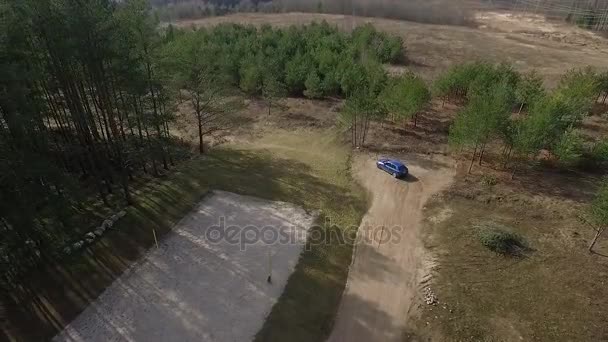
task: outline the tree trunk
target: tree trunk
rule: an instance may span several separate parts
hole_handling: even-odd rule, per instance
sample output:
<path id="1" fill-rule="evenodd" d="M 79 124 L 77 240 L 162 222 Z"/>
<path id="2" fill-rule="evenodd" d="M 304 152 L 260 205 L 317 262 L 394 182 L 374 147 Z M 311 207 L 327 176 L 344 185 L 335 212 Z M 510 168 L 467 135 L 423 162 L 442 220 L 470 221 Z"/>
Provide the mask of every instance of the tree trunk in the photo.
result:
<path id="1" fill-rule="evenodd" d="M 354 146 L 356 149 L 358 141 L 357 140 L 357 118 L 356 113 L 353 117 L 354 123 Z"/>
<path id="2" fill-rule="evenodd" d="M 517 164 L 516 162 L 514 166 L 513 164 L 513 168 L 511 174 L 510 179 L 513 180 L 517 169 Z"/>
<path id="3" fill-rule="evenodd" d="M 473 164 L 476 156 L 478 145 L 477 143 L 475 146 L 475 147 L 470 163 L 467 174 L 470 174 L 472 169 Z"/>
<path id="4" fill-rule="evenodd" d="M 153 171 L 153 175 L 155 176 L 159 176 L 156 159 L 153 153 L 150 153 L 150 158 L 152 162 Z M 148 127 L 146 126 L 144 126 L 144 128 L 148 144 L 149 151 L 151 151 L 152 152 L 153 148 L 150 137 Z"/>
<path id="5" fill-rule="evenodd" d="M 369 119 L 370 118 L 366 117 L 364 123 L 363 132 L 362 136 L 361 147 L 363 147 L 364 146 L 367 133 L 369 126 Z"/>
<path id="6" fill-rule="evenodd" d="M 518 114 L 521 114 L 522 110 L 524 106 L 524 103 L 521 103 L 520 108 L 519 106 Z"/>
<path id="7" fill-rule="evenodd" d="M 202 122 L 202 118 L 200 113 L 197 113 L 198 128 L 199 138 L 199 152 L 200 154 L 204 154 L 203 132 Z"/>
<path id="8" fill-rule="evenodd" d="M 123 189 L 124 194 L 127 205 L 132 205 L 133 203 L 132 197 L 129 188 L 129 173 L 127 168 L 124 164 L 121 168 L 122 175 L 120 176 L 122 177 L 121 182 Z"/>
<path id="9" fill-rule="evenodd" d="M 485 150 L 486 143 L 483 143 L 481 149 L 479 159 L 479 166 L 481 166 L 482 165 L 482 161 Z"/>
<path id="10" fill-rule="evenodd" d="M 505 161 L 503 165 L 503 169 L 506 169 L 509 162 L 511 158 L 512 150 L 512 146 L 509 146 L 509 148 L 506 156 Z"/>
<path id="11" fill-rule="evenodd" d="M 158 139 L 162 139 L 162 134 L 159 123 L 160 119 L 159 112 L 156 95 L 152 81 L 152 67 L 150 61 L 146 62 L 146 67 L 148 79 L 148 85 L 151 96 L 153 106 L 153 110 L 155 118 L 155 127 L 158 135 Z M 162 145 L 159 145 L 164 169 L 168 171 L 168 166 L 164 148 Z M 147 54 L 147 49 L 145 53 Z"/>

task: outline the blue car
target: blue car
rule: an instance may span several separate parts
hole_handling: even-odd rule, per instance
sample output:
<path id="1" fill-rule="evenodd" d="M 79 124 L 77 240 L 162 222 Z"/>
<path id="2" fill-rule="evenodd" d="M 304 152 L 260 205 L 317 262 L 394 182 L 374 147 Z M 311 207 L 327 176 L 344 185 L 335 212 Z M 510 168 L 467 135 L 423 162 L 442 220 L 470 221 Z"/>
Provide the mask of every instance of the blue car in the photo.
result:
<path id="1" fill-rule="evenodd" d="M 383 170 L 392 175 L 396 178 L 400 178 L 408 176 L 408 168 L 401 162 L 397 160 L 391 159 L 381 159 L 377 161 L 377 167 L 382 170 Z"/>

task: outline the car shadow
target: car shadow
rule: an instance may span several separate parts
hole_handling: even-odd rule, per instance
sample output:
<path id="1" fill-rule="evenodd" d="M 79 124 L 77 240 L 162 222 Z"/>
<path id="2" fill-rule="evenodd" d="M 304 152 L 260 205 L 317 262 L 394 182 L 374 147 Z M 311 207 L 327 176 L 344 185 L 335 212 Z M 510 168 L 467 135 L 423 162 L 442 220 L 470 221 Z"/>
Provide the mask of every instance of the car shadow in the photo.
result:
<path id="1" fill-rule="evenodd" d="M 397 178 L 399 179 L 399 180 L 404 182 L 411 183 L 418 182 L 419 180 L 418 178 L 410 173 L 409 173 L 404 177 Z"/>

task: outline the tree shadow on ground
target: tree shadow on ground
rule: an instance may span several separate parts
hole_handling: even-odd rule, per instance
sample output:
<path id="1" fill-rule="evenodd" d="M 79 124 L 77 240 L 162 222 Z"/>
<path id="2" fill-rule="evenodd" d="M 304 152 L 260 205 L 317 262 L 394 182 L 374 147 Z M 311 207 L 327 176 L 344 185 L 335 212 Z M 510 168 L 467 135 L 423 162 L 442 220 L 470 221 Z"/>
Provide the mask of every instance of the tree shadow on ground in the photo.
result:
<path id="1" fill-rule="evenodd" d="M 516 173 L 513 182 L 532 195 L 538 195 L 554 197 L 559 197 L 583 203 L 586 203 L 594 197 L 598 186 L 602 177 L 601 175 L 592 174 L 576 171 L 561 170 L 548 167 L 539 166 Z"/>
<path id="2" fill-rule="evenodd" d="M 386 312 L 377 307 L 377 305 L 362 298 L 358 294 L 345 293 L 343 300 L 345 306 L 343 312 L 349 315 L 346 320 L 337 325 L 333 332 L 333 337 L 330 341 L 344 341 L 340 337 L 344 338 L 352 335 L 352 331 L 356 332 L 357 340 L 364 341 L 390 341 L 401 340 L 406 331 L 405 322 L 397 321 Z M 411 339 L 406 339 L 403 341 L 408 341 Z"/>
<path id="3" fill-rule="evenodd" d="M 160 237 L 172 229 L 173 224 L 182 218 L 211 189 L 217 189 L 274 200 L 287 201 L 305 207 L 320 201 L 342 203 L 346 206 L 356 205 L 357 201 L 346 189 L 326 181 L 316 176 L 310 166 L 294 160 L 274 157 L 267 153 L 227 149 L 217 151 L 207 156 L 198 157 L 186 162 L 165 179 L 154 181 L 141 188 L 135 196 L 136 204 L 129 208 L 127 215 L 116 225 L 115 229 L 107 234 L 97 243 L 87 248 L 85 252 L 57 262 L 51 261 L 25 278 L 22 287 L 3 299 L 7 313 L 8 321 L 3 323 L 3 329 L 23 340 L 46 340 L 53 336 L 75 317 L 108 286 L 147 251 L 154 243 L 153 230 Z"/>

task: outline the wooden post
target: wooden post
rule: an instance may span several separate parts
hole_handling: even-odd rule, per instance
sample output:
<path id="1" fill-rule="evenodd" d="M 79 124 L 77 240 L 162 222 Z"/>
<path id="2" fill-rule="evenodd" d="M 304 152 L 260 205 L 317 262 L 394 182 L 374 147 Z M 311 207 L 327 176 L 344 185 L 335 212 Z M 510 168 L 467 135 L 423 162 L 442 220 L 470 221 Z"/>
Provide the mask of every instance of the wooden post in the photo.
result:
<path id="1" fill-rule="evenodd" d="M 271 279 L 272 273 L 272 269 L 271 254 L 270 247 L 268 250 L 268 272 L 267 283 L 271 284 L 272 282 L 272 277 Z"/>
<path id="2" fill-rule="evenodd" d="M 588 251 L 592 253 L 593 253 L 593 249 L 599 238 L 604 232 L 606 229 L 606 227 L 597 227 L 582 216 L 578 216 L 581 220 L 593 229 L 596 233 L 593 239 L 588 247 Z"/>
<path id="3" fill-rule="evenodd" d="M 156 247 L 156 248 L 160 248 L 159 247 L 156 234 L 154 229 L 152 229 L 154 239 Z"/>
<path id="4" fill-rule="evenodd" d="M 597 228 L 596 233 L 593 239 L 588 248 L 589 252 L 593 252 L 593 249 L 597 241 L 602 234 L 606 229 L 606 227 L 600 227 L 602 228 Z"/>

